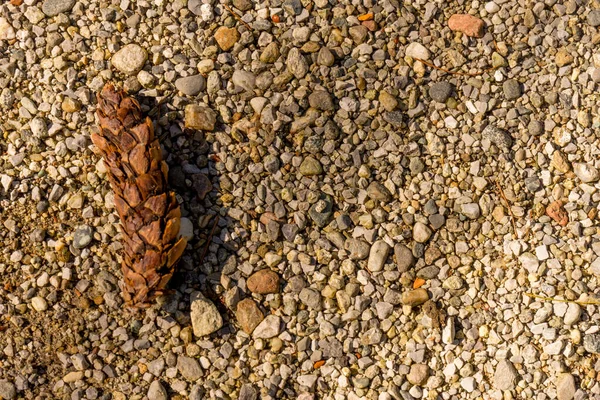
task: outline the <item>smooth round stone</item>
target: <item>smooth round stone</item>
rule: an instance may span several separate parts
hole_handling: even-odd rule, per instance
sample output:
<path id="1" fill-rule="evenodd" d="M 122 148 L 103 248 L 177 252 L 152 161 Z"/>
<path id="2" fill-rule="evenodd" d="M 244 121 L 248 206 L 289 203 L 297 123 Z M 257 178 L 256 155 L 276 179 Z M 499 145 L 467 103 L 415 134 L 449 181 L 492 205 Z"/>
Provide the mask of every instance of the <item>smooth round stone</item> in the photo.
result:
<path id="1" fill-rule="evenodd" d="M 143 67 L 148 57 L 147 50 L 136 44 L 128 44 L 114 54 L 111 59 L 111 62 L 114 67 L 121 72 L 127 75 L 133 75 L 138 73 Z"/>
<path id="2" fill-rule="evenodd" d="M 206 86 L 205 78 L 201 75 L 196 75 L 180 78 L 176 80 L 175 85 L 178 90 L 184 94 L 190 96 L 194 96 L 204 90 Z"/>
<path id="3" fill-rule="evenodd" d="M 490 14 L 498 12 L 500 9 L 500 7 L 494 2 L 492 1 L 485 4 L 485 10 Z"/>
<path id="4" fill-rule="evenodd" d="M 35 310 L 40 312 L 43 311 L 47 310 L 48 306 L 48 305 L 45 299 L 41 297 L 37 296 L 32 298 L 32 306 Z"/>
<path id="5" fill-rule="evenodd" d="M 427 242 L 430 238 L 433 233 L 433 231 L 428 226 L 421 222 L 416 222 L 413 228 L 413 238 L 416 242 L 423 243 Z"/>

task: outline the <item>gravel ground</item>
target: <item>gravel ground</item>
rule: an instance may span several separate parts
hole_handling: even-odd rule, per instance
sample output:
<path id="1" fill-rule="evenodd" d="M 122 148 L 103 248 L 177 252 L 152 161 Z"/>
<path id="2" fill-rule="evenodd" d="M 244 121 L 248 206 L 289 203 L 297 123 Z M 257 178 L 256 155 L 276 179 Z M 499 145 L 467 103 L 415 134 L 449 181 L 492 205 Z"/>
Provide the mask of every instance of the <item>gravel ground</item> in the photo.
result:
<path id="1" fill-rule="evenodd" d="M 600 1 L 496 1 L 302 0 L 119 0 L 9 0 L 0 7 L 0 399 L 340 399 L 600 399 L 600 235 L 597 212 L 600 201 L 598 86 L 600 79 Z M 154 119 L 183 215 L 181 234 L 190 238 L 169 295 L 139 312 L 124 309 L 120 293 L 121 233 L 103 163 L 88 139 L 95 128 L 95 93 L 108 81 L 117 82 L 140 101 Z"/>

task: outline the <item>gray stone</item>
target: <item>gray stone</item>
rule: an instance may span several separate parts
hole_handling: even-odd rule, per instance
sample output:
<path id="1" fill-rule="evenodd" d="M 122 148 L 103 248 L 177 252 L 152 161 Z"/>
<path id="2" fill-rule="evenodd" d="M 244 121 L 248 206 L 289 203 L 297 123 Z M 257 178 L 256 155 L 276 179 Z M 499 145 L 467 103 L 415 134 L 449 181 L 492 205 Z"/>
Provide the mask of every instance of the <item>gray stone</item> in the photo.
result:
<path id="1" fill-rule="evenodd" d="M 114 54 L 111 59 L 112 65 L 121 72 L 127 75 L 133 75 L 138 73 L 143 67 L 148 57 L 147 50 L 136 44 L 128 44 Z"/>
<path id="2" fill-rule="evenodd" d="M 322 194 L 320 198 L 317 202 L 313 204 L 309 210 L 309 215 L 314 222 L 317 226 L 322 227 L 326 226 L 330 219 L 333 213 L 333 206 L 331 196 L 326 194 Z"/>
<path id="3" fill-rule="evenodd" d="M 544 188 L 543 187 L 541 180 L 536 176 L 532 176 L 534 177 L 529 177 L 524 179 L 524 182 L 527 189 L 532 193 L 534 193 Z"/>
<path id="4" fill-rule="evenodd" d="M 160 381 L 156 380 L 151 383 L 147 394 L 148 400 L 168 400 L 168 395 L 166 390 Z"/>
<path id="5" fill-rule="evenodd" d="M 74 233 L 73 238 L 73 246 L 77 249 L 85 248 L 92 241 L 93 237 L 93 231 L 91 227 L 87 225 L 83 225 L 78 227 Z"/>
<path id="6" fill-rule="evenodd" d="M 235 70 L 232 77 L 232 81 L 235 86 L 245 91 L 249 92 L 253 91 L 256 85 L 256 80 L 255 76 L 252 72 L 241 70 Z"/>
<path id="7" fill-rule="evenodd" d="M 195 96 L 206 88 L 205 78 L 200 74 L 196 75 L 180 78 L 176 80 L 175 85 L 177 89 L 186 95 L 191 96 Z"/>
<path id="8" fill-rule="evenodd" d="M 191 296 L 191 310 L 190 314 L 194 335 L 200 337 L 208 335 L 220 329 L 223 325 L 223 320 L 216 307 L 211 301 L 207 299 L 199 292 L 194 292 Z"/>
<path id="9" fill-rule="evenodd" d="M 593 334 L 585 334 L 583 340 L 583 345 L 585 350 L 590 353 L 595 354 L 600 354 L 600 333 L 595 333 Z"/>
<path id="10" fill-rule="evenodd" d="M 372 272 L 377 272 L 382 270 L 385 263 L 389 254 L 391 248 L 386 242 L 382 240 L 377 240 L 371 247 L 369 257 L 367 264 L 368 269 Z"/>
<path id="11" fill-rule="evenodd" d="M 52 17 L 65 12 L 70 11 L 74 6 L 77 0 L 45 0 L 42 6 L 42 11 L 46 16 Z"/>
<path id="12" fill-rule="evenodd" d="M 429 89 L 429 96 L 435 101 L 441 103 L 445 103 L 452 93 L 453 87 L 451 83 L 444 81 L 440 81 L 442 82 L 437 82 L 431 85 Z"/>
<path id="13" fill-rule="evenodd" d="M 322 309 L 321 300 L 321 296 L 319 292 L 313 289 L 309 288 L 305 288 L 300 291 L 299 297 L 300 301 L 308 307 L 317 311 Z"/>
<path id="14" fill-rule="evenodd" d="M 242 385 L 239 395 L 238 400 L 257 400 L 258 398 L 258 393 L 256 389 L 250 384 L 247 383 Z"/>
<path id="15" fill-rule="evenodd" d="M 587 23 L 593 27 L 597 27 L 600 26 L 600 10 L 596 9 L 591 11 L 590 11 L 587 16 Z"/>
<path id="16" fill-rule="evenodd" d="M 335 61 L 335 58 L 332 52 L 326 47 L 322 47 L 319 51 L 317 57 L 317 64 L 329 67 L 333 65 Z"/>
<path id="17" fill-rule="evenodd" d="M 508 132 L 493 125 L 488 125 L 482 132 L 482 139 L 486 139 L 500 148 L 507 150 L 511 147 L 513 142 L 512 138 Z"/>
<path id="18" fill-rule="evenodd" d="M 542 134 L 544 131 L 544 125 L 541 121 L 535 120 L 531 120 L 528 125 L 528 130 L 530 134 L 534 136 L 538 136 Z"/>
<path id="19" fill-rule="evenodd" d="M 506 80 L 503 84 L 503 88 L 504 94 L 507 100 L 515 100 L 520 97 L 522 93 L 521 86 L 519 82 L 513 79 L 508 79 L 510 80 Z"/>
<path id="20" fill-rule="evenodd" d="M 351 260 L 362 260 L 368 257 L 370 251 L 370 247 L 368 243 L 362 239 L 354 238 L 350 238 L 345 241 L 344 246 L 345 250 L 346 250 L 350 253 L 349 256 Z"/>
<path id="21" fill-rule="evenodd" d="M 201 378 L 203 374 L 202 368 L 196 359 L 182 355 L 179 355 L 177 359 L 177 369 L 184 379 L 192 382 L 197 380 Z"/>
<path id="22" fill-rule="evenodd" d="M 382 184 L 378 182 L 374 181 L 369 184 L 367 188 L 367 193 L 370 198 L 377 201 L 389 202 L 392 200 L 392 196 L 388 189 Z"/>
<path id="23" fill-rule="evenodd" d="M 396 263 L 398 267 L 398 271 L 401 273 L 406 272 L 414 263 L 414 257 L 411 250 L 403 244 L 396 244 L 394 247 L 394 254 L 396 259 Z"/>
<path id="24" fill-rule="evenodd" d="M 556 382 L 557 400 L 570 400 L 574 399 L 577 388 L 575 383 L 575 379 L 573 375 L 569 373 L 563 373 L 558 376 Z"/>
<path id="25" fill-rule="evenodd" d="M 276 336 L 281 332 L 280 327 L 281 321 L 279 316 L 273 315 L 269 315 L 264 318 L 260 324 L 254 329 L 253 333 L 253 337 L 256 338 L 268 339 L 272 338 Z"/>
<path id="26" fill-rule="evenodd" d="M 17 393 L 15 385 L 13 383 L 6 380 L 0 380 L 0 398 L 7 400 L 11 400 L 16 398 Z"/>
<path id="27" fill-rule="evenodd" d="M 518 372 L 511 362 L 507 360 L 501 360 L 496 367 L 493 380 L 494 387 L 499 390 L 511 390 L 515 389 L 519 376 Z"/>
<path id="28" fill-rule="evenodd" d="M 463 204 L 461 208 L 462 214 L 471 219 L 476 219 L 480 217 L 481 213 L 480 206 L 476 203 L 466 203 L 468 204 Z"/>

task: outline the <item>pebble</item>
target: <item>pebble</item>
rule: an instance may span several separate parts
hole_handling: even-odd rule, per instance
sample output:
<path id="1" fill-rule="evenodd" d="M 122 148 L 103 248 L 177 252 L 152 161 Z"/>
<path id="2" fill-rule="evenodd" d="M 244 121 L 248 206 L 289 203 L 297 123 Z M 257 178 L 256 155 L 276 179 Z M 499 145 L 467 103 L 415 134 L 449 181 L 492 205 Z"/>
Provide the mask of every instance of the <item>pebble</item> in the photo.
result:
<path id="1" fill-rule="evenodd" d="M 268 269 L 262 269 L 249 277 L 247 281 L 247 286 L 249 291 L 253 293 L 261 294 L 278 293 L 279 291 L 280 280 L 278 274 Z"/>
<path id="2" fill-rule="evenodd" d="M 495 371 L 493 381 L 494 386 L 496 389 L 505 391 L 510 390 L 514 390 L 516 386 L 517 382 L 519 378 L 519 374 L 514 366 L 510 361 L 506 360 L 502 360 L 498 362 Z"/>
<path id="3" fill-rule="evenodd" d="M 573 375 L 569 373 L 563 373 L 557 376 L 556 383 L 557 400 L 571 400 L 575 398 L 575 394 L 577 390 L 575 379 Z"/>
<path id="4" fill-rule="evenodd" d="M 268 315 L 257 325 L 253 332 L 253 337 L 256 339 L 269 339 L 274 337 L 278 335 L 281 331 L 280 327 L 281 323 L 280 317 L 275 315 Z"/>
<path id="5" fill-rule="evenodd" d="M 448 27 L 452 30 L 461 32 L 468 36 L 477 38 L 481 38 L 483 36 L 485 24 L 483 20 L 468 14 L 454 14 L 449 18 L 448 23 Z"/>
<path id="6" fill-rule="evenodd" d="M 463 389 L 469 393 L 473 392 L 477 387 L 477 384 L 474 377 L 466 377 L 462 379 L 460 384 Z"/>
<path id="7" fill-rule="evenodd" d="M 596 354 L 600 354 L 600 333 L 594 333 L 592 334 L 585 334 L 583 340 L 583 346 L 585 350 L 589 353 Z"/>
<path id="8" fill-rule="evenodd" d="M 485 4 L 485 9 L 488 13 L 492 14 L 497 12 L 501 9 L 500 8 L 495 2 L 491 1 Z"/>
<path id="9" fill-rule="evenodd" d="M 424 60 L 429 60 L 430 58 L 430 53 L 428 49 L 424 46 L 421 44 L 417 42 L 411 42 L 407 47 L 405 51 L 406 56 L 407 56 Z"/>
<path id="10" fill-rule="evenodd" d="M 191 382 L 195 382 L 202 377 L 203 373 L 201 366 L 195 358 L 189 357 L 180 354 L 177 358 L 177 369 L 184 379 Z"/>
<path id="11" fill-rule="evenodd" d="M 391 249 L 391 248 L 384 240 L 379 240 L 374 243 L 371 247 L 367 264 L 367 268 L 372 272 L 377 272 L 382 270 Z"/>
<path id="12" fill-rule="evenodd" d="M 255 87 L 256 81 L 254 74 L 250 72 L 241 70 L 237 70 L 233 72 L 232 81 L 236 87 L 240 88 L 241 90 L 249 92 L 253 91 Z"/>
<path id="13" fill-rule="evenodd" d="M 65 13 L 69 11 L 75 6 L 76 0 L 45 0 L 42 5 L 42 11 L 46 16 L 51 17 L 57 16 L 58 14 Z"/>
<path id="14" fill-rule="evenodd" d="M 234 46 L 240 39 L 240 35 L 236 28 L 230 28 L 223 26 L 216 30 L 214 37 L 218 45 L 223 51 L 227 51 L 231 50 Z"/>
<path id="15" fill-rule="evenodd" d="M 196 337 L 202 337 L 215 332 L 223 326 L 223 320 L 215 305 L 211 301 L 207 299 L 199 292 L 195 292 L 190 296 L 191 302 L 191 309 L 190 316 L 193 328 L 193 332 Z"/>
<path id="16" fill-rule="evenodd" d="M 455 338 L 455 327 L 454 318 L 449 316 L 443 329 L 442 332 L 442 342 L 446 344 L 452 344 Z"/>
<path id="17" fill-rule="evenodd" d="M 519 82 L 513 79 L 507 79 L 503 84 L 503 88 L 504 94 L 507 100 L 515 100 L 522 96 L 521 86 Z"/>
<path id="18" fill-rule="evenodd" d="M 129 75 L 135 75 L 143 68 L 148 58 L 148 54 L 146 50 L 137 44 L 128 44 L 114 54 L 111 59 L 112 65 L 118 70 L 124 74 Z"/>
<path id="19" fill-rule="evenodd" d="M 482 132 L 482 139 L 488 140 L 492 143 L 505 150 L 511 149 L 513 141 L 512 138 L 508 132 L 504 130 L 493 125 L 488 125 Z"/>
<path id="20" fill-rule="evenodd" d="M 430 374 L 429 367 L 425 364 L 411 364 L 410 371 L 406 377 L 409 382 L 414 385 L 422 385 L 426 382 L 429 377 L 429 372 Z"/>
<path id="21" fill-rule="evenodd" d="M 441 103 L 445 103 L 451 95 L 453 91 L 453 86 L 449 82 L 443 81 L 439 81 L 441 82 L 436 82 L 431 85 L 429 89 L 429 96 L 435 101 Z"/>
<path id="22" fill-rule="evenodd" d="M 149 389 L 147 394 L 148 400 L 166 400 L 168 399 L 168 395 L 166 390 L 160 381 L 155 380 L 150 384 Z"/>
<path id="23" fill-rule="evenodd" d="M 313 157 L 307 155 L 302 162 L 299 168 L 299 172 L 304 176 L 312 176 L 321 175 L 323 172 L 323 168 L 320 162 Z"/>
<path id="24" fill-rule="evenodd" d="M 0 398 L 4 399 L 9 400 L 15 399 L 17 395 L 17 391 L 15 386 L 13 383 L 6 380 L 0 380 Z"/>
<path id="25" fill-rule="evenodd" d="M 374 181 L 369 184 L 367 189 L 367 193 L 370 198 L 377 201 L 388 202 L 392 200 L 392 196 L 388 189 L 382 184 L 378 182 Z"/>
<path id="26" fill-rule="evenodd" d="M 213 131 L 215 126 L 216 120 L 216 114 L 212 109 L 194 104 L 190 104 L 185 107 L 185 127 L 190 129 L 194 129 L 208 131 Z"/>
<path id="27" fill-rule="evenodd" d="M 256 303 L 256 302 L 251 299 L 244 299 L 237 304 L 236 317 L 240 325 L 245 332 L 250 335 L 259 324 L 263 321 L 264 317 L 262 312 Z"/>
<path id="28" fill-rule="evenodd" d="M 600 178 L 600 174 L 597 168 L 590 164 L 584 163 L 573 163 L 573 170 L 575 174 L 582 182 L 586 183 L 597 182 Z"/>
<path id="29" fill-rule="evenodd" d="M 600 26 L 600 10 L 596 9 L 594 9 L 589 12 L 587 16 L 587 23 L 593 27 L 597 27 Z"/>
<path id="30" fill-rule="evenodd" d="M 180 78 L 175 81 L 175 85 L 177 89 L 185 95 L 190 96 L 194 96 L 198 94 L 205 89 L 206 85 L 205 78 L 201 75 L 193 75 L 186 77 Z"/>
<path id="31" fill-rule="evenodd" d="M 581 308 L 578 304 L 574 303 L 569 303 L 567 310 L 564 316 L 564 324 L 568 326 L 578 323 L 580 319 L 582 312 Z"/>
<path id="32" fill-rule="evenodd" d="M 398 270 L 401 273 L 408 271 L 413 265 L 415 261 L 414 257 L 411 250 L 403 244 L 396 244 L 394 247 L 394 253 Z"/>
<path id="33" fill-rule="evenodd" d="M 45 311 L 48 309 L 48 305 L 46 301 L 43 297 L 42 297 L 37 296 L 32 298 L 31 302 L 34 309 L 39 312 Z"/>
<path id="34" fill-rule="evenodd" d="M 563 206 L 562 201 L 557 200 L 548 205 L 546 209 L 546 214 L 550 217 L 560 225 L 565 227 L 569 221 L 568 214 Z"/>
<path id="35" fill-rule="evenodd" d="M 87 247 L 91 242 L 93 238 L 93 231 L 91 227 L 87 225 L 82 225 L 75 230 L 73 237 L 73 246 L 77 249 L 81 249 Z"/>
<path id="36" fill-rule="evenodd" d="M 333 111 L 335 107 L 330 94 L 327 92 L 322 90 L 318 90 L 313 92 L 309 97 L 309 102 L 310 106 L 318 110 L 325 111 Z"/>
<path id="37" fill-rule="evenodd" d="M 429 299 L 429 295 L 426 289 L 420 288 L 413 290 L 409 291 L 402 294 L 402 303 L 409 306 L 414 307 L 418 306 L 424 303 Z"/>
<path id="38" fill-rule="evenodd" d="M 416 222 L 413 228 L 413 238 L 416 242 L 420 243 L 424 243 L 428 241 L 434 232 L 428 226 L 421 222 Z"/>
<path id="39" fill-rule="evenodd" d="M 298 48 L 291 48 L 287 56 L 286 62 L 287 66 L 287 71 L 294 75 L 297 79 L 301 79 L 305 77 L 309 70 L 309 66 L 306 60 Z"/>

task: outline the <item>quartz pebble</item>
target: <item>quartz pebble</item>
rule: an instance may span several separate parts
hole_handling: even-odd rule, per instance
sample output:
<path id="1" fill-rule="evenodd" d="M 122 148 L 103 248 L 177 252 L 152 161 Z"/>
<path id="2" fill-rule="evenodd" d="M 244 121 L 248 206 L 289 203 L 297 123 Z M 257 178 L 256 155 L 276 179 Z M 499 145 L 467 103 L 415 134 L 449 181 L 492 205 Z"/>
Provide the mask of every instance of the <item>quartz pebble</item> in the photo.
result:
<path id="1" fill-rule="evenodd" d="M 220 329 L 223 324 L 223 320 L 216 307 L 211 301 L 207 299 L 199 292 L 194 292 L 191 296 L 191 310 L 190 314 L 194 335 L 198 337 L 206 336 Z"/>

